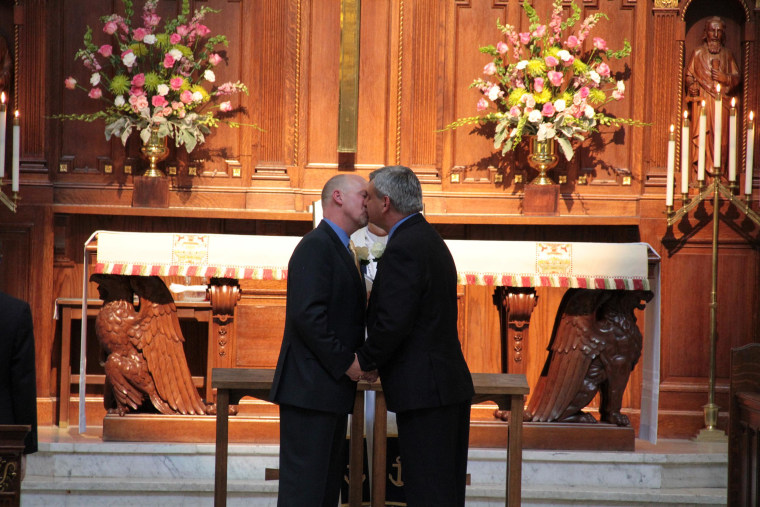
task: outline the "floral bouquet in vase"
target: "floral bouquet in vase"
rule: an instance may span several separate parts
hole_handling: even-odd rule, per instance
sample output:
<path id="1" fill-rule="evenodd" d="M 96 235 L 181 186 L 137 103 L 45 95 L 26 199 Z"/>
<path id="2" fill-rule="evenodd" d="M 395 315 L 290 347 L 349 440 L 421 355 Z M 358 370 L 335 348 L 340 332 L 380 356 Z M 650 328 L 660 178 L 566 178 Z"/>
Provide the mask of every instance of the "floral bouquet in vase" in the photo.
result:
<path id="1" fill-rule="evenodd" d="M 524 0 L 523 7 L 531 24 L 528 31 L 518 33 L 513 26 L 496 24 L 507 40 L 479 49 L 483 53 L 492 56 L 493 60 L 484 67 L 485 78 L 478 78 L 470 85 L 483 93 L 476 107 L 483 115 L 459 119 L 447 126 L 447 130 L 470 124 L 495 123 L 494 146 L 504 154 L 517 146 L 524 135 L 533 135 L 540 142 L 556 139 L 566 159 L 572 159 L 574 152 L 572 140 L 583 141 L 601 125 L 645 125 L 635 120 L 612 117 L 604 112 L 603 106 L 609 102 L 624 99 L 625 83 L 613 76 L 608 61 L 627 57 L 631 51 L 631 45 L 625 40 L 623 49 L 616 51 L 608 49 L 606 41 L 598 37 L 591 38 L 591 31 L 605 14 L 597 13 L 587 17 L 576 31 L 571 31 L 580 19 L 580 8 L 571 2 L 572 15 L 563 20 L 563 0 L 555 0 L 549 23 L 542 23 L 533 7 Z M 589 38 L 592 46 L 587 50 L 583 49 Z"/>
<path id="2" fill-rule="evenodd" d="M 217 83 L 214 69 L 224 61 L 218 50 L 229 43 L 224 35 L 212 36 L 208 27 L 202 24 L 206 15 L 214 10 L 203 6 L 190 16 L 189 0 L 182 0 L 181 15 L 161 25 L 161 19 L 156 13 L 158 0 L 145 0 L 140 26 L 133 25 L 133 0 L 122 0 L 125 15 L 112 14 L 101 18 L 103 31 L 113 37 L 111 43 L 98 46 L 93 43 L 92 29 L 88 27 L 84 37 L 84 47 L 74 55 L 90 73 L 89 82 L 84 86 L 73 77 L 65 79 L 66 89 L 83 89 L 91 99 L 102 102 L 104 108 L 94 113 L 57 115 L 59 119 L 88 121 L 105 120 L 105 138 L 119 137 L 124 145 L 133 131 L 137 131 L 144 144 L 163 138 L 173 138 L 177 147 L 184 146 L 189 154 L 222 121 L 236 128 L 241 124 L 222 119 L 219 114 L 231 111 L 230 95 L 248 91 L 242 82 Z"/>

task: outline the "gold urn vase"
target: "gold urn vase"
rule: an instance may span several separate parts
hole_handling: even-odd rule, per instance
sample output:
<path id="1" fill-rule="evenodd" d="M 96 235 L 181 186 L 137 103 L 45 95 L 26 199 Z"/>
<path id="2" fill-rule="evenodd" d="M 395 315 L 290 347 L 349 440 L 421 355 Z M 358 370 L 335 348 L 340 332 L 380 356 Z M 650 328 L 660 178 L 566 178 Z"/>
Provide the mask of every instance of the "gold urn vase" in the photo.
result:
<path id="1" fill-rule="evenodd" d="M 169 156 L 169 149 L 167 145 L 167 137 L 159 137 L 159 130 L 157 126 L 151 126 L 150 137 L 144 144 L 141 150 L 142 154 L 147 158 L 150 164 L 149 168 L 144 173 L 144 177 L 165 177 L 164 173 L 157 165 Z"/>
<path id="2" fill-rule="evenodd" d="M 536 136 L 529 136 L 529 150 L 528 161 L 531 167 L 539 172 L 538 176 L 530 182 L 533 185 L 550 185 L 555 183 L 546 175 L 547 171 L 553 168 L 557 165 L 559 158 L 557 154 L 557 144 L 556 139 L 552 138 L 544 141 L 539 141 Z"/>

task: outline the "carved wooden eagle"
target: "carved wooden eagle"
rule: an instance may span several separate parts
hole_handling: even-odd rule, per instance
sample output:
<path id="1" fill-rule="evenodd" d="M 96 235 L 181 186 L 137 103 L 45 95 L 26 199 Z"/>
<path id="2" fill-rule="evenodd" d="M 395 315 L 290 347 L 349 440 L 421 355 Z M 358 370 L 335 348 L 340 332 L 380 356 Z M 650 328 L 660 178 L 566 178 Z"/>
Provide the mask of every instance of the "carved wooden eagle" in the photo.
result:
<path id="1" fill-rule="evenodd" d="M 104 304 L 95 321 L 96 334 L 107 357 L 104 364 L 106 377 L 112 386 L 116 406 L 115 411 L 120 415 L 137 410 L 148 399 L 161 414 L 188 414 L 201 415 L 206 413 L 206 408 L 193 383 L 183 348 L 184 339 L 181 332 L 173 298 L 162 280 L 154 275 L 150 277 L 95 274 L 89 279 L 99 284 L 98 289 Z M 135 293 L 139 298 L 138 310 L 133 304 Z"/>
<path id="2" fill-rule="evenodd" d="M 630 426 L 630 421 L 621 411 L 623 394 L 631 372 L 640 357 L 642 348 L 642 336 L 636 324 L 634 308 L 643 309 L 642 301 L 648 302 L 654 295 L 649 291 L 639 291 L 570 289 L 565 294 L 559 308 L 550 343 L 548 357 L 525 414 L 525 420 L 543 422 L 598 422 L 591 414 L 581 411 L 599 391 L 601 399 L 599 411 L 603 421 L 622 426 Z"/>

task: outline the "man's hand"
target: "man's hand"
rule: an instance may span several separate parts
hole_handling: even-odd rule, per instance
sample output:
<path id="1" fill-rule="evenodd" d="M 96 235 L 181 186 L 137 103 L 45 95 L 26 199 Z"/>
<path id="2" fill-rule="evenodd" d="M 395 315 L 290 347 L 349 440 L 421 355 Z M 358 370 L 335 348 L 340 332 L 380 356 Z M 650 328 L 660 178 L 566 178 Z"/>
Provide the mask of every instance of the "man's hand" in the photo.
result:
<path id="1" fill-rule="evenodd" d="M 362 370 L 357 357 L 355 353 L 354 361 L 346 372 L 346 374 L 352 381 L 357 382 L 361 380 L 365 380 L 371 383 L 375 382 L 378 378 L 378 374 L 377 370 L 373 370 L 369 372 L 366 372 Z"/>

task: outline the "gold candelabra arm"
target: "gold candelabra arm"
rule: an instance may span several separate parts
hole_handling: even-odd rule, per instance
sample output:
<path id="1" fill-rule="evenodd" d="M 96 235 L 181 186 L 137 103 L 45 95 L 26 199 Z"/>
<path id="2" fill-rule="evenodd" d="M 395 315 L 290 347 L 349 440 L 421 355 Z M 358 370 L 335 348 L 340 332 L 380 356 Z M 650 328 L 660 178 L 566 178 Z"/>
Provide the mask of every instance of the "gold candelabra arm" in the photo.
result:
<path id="1" fill-rule="evenodd" d="M 687 214 L 696 207 L 714 191 L 715 187 L 715 181 L 708 186 L 699 188 L 699 194 L 682 207 L 674 212 L 670 208 L 668 211 L 667 222 L 668 226 L 671 226 L 682 219 Z"/>
<path id="2" fill-rule="evenodd" d="M 13 197 L 8 197 L 0 188 L 0 201 L 4 204 L 13 212 L 17 212 L 18 202 L 20 198 L 17 192 L 13 192 Z"/>
<path id="3" fill-rule="evenodd" d="M 735 196 L 731 189 L 726 187 L 722 184 L 719 183 L 718 188 L 722 196 L 729 201 L 747 216 L 751 220 L 757 225 L 760 226 L 760 215 L 751 209 L 745 201 Z"/>

